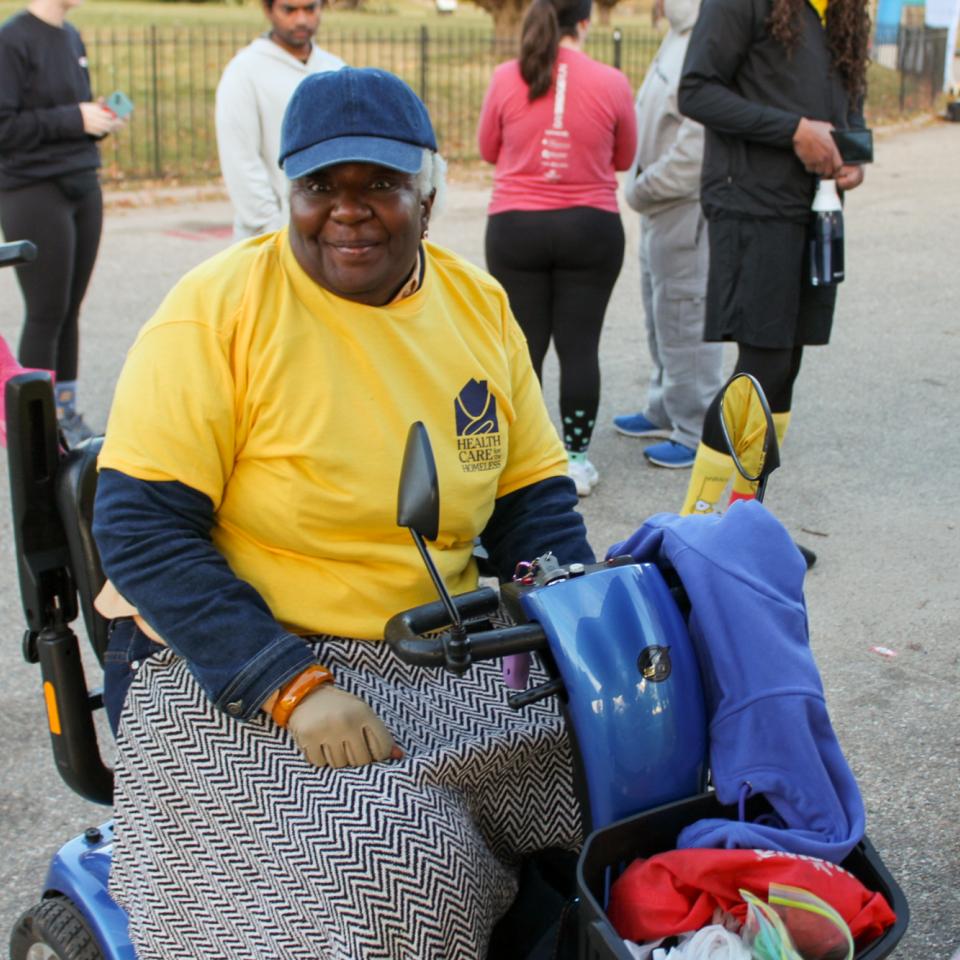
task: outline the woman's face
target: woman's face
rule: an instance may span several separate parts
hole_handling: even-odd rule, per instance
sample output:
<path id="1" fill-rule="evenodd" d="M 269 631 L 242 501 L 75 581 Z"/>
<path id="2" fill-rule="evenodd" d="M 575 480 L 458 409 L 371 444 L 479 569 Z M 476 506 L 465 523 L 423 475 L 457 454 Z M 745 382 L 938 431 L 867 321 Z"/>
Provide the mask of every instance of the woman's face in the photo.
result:
<path id="1" fill-rule="evenodd" d="M 390 300 L 409 276 L 416 261 L 418 246 L 427 228 L 433 197 L 420 195 L 416 176 L 368 163 L 343 163 L 316 172 L 293 182 L 291 190 L 290 242 L 294 254 L 301 267 L 319 284 L 340 297 L 369 305 L 382 306 Z"/>

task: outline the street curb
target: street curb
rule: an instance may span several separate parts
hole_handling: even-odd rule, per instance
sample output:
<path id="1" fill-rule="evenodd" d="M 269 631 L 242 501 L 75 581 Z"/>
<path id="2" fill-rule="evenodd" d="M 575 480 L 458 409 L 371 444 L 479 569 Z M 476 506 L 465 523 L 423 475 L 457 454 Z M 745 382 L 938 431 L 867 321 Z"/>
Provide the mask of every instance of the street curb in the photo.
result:
<path id="1" fill-rule="evenodd" d="M 156 181 L 140 182 L 134 190 L 128 186 L 105 183 L 103 187 L 104 208 L 108 210 L 140 209 L 148 207 L 188 204 L 215 201 L 228 201 L 228 196 L 222 181 L 218 179 L 210 182 L 183 186 L 171 185 Z"/>

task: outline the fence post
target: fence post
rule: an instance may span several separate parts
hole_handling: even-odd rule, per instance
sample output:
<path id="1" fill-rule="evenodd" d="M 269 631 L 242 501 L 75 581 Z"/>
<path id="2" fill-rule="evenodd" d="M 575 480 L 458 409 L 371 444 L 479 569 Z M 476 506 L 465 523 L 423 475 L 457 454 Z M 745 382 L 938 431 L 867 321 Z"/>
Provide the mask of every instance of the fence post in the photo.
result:
<path id="1" fill-rule="evenodd" d="M 931 51 L 930 104 L 933 107 L 939 94 L 943 90 L 948 60 L 947 30 L 936 29 L 931 32 Z M 950 55 L 952 63 L 952 51 Z"/>
<path id="2" fill-rule="evenodd" d="M 903 23 L 898 27 L 897 42 L 897 67 L 899 74 L 899 112 L 903 114 L 905 105 L 906 79 L 906 65 L 907 63 L 906 52 L 908 42 L 907 29 Z"/>
<path id="3" fill-rule="evenodd" d="M 420 29 L 420 98 L 426 104 L 427 100 L 428 66 L 428 52 L 429 40 L 428 29 L 426 25 L 422 25 Z"/>
<path id="4" fill-rule="evenodd" d="M 157 179 L 161 178 L 162 172 L 159 115 L 159 102 L 157 56 L 157 46 L 156 25 L 151 24 L 150 29 L 151 51 L 151 81 L 152 115 L 154 147 L 154 174 Z"/>
<path id="5" fill-rule="evenodd" d="M 622 69 L 622 44 L 623 36 L 621 28 L 615 28 L 612 35 L 613 39 L 613 65 L 617 70 Z"/>

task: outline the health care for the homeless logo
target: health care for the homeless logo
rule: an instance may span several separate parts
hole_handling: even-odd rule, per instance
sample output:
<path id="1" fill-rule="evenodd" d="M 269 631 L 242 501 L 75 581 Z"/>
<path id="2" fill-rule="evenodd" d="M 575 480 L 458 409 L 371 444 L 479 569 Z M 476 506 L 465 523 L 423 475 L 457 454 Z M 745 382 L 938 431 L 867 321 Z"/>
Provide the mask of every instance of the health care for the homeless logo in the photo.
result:
<path id="1" fill-rule="evenodd" d="M 503 455 L 502 439 L 500 435 L 495 396 L 490 393 L 487 381 L 470 380 L 462 389 L 454 402 L 456 419 L 458 458 L 465 473 L 501 469 Z"/>

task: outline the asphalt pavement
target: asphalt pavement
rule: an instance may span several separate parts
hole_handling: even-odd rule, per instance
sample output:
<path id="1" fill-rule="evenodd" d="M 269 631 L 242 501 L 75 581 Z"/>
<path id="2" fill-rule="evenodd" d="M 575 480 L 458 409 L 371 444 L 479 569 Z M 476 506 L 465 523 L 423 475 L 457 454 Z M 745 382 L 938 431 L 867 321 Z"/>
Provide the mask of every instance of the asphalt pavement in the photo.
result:
<path id="1" fill-rule="evenodd" d="M 820 555 L 806 582 L 812 644 L 821 670 L 834 727 L 860 784 L 868 812 L 868 834 L 911 902 L 911 927 L 895 956 L 915 960 L 948 960 L 960 946 L 960 577 L 960 524 L 956 504 L 960 449 L 958 373 L 960 369 L 960 124 L 936 122 L 878 134 L 876 163 L 846 205 L 847 269 L 830 346 L 807 350 L 795 392 L 794 415 L 779 471 L 769 480 L 767 502 L 797 538 Z M 49 858 L 64 841 L 109 816 L 109 810 L 83 802 L 62 785 L 51 760 L 38 667 L 25 664 L 19 654 L 23 620 L 16 583 L 6 483 L 0 485 L 0 763 L 0 941 L 19 913 L 39 897 Z M 95 427 L 104 426 L 118 370 L 137 330 L 183 272 L 228 244 L 229 206 L 198 191 L 181 191 L 176 202 L 124 207 L 115 199 L 107 214 L 100 256 L 82 316 L 81 405 Z M 625 265 L 611 301 L 602 343 L 603 395 L 591 457 L 601 473 L 601 484 L 581 505 L 597 552 L 633 530 L 648 514 L 680 506 L 689 473 L 647 466 L 641 455 L 643 441 L 620 437 L 611 426 L 612 415 L 639 409 L 649 368 L 639 297 L 636 216 L 624 209 L 629 241 Z M 482 265 L 487 178 L 453 172 L 447 211 L 431 225 L 431 237 Z M 0 271 L 0 333 L 15 344 L 22 310 L 12 271 Z M 545 394 L 556 417 L 556 366 L 551 356 L 545 374 Z"/>

